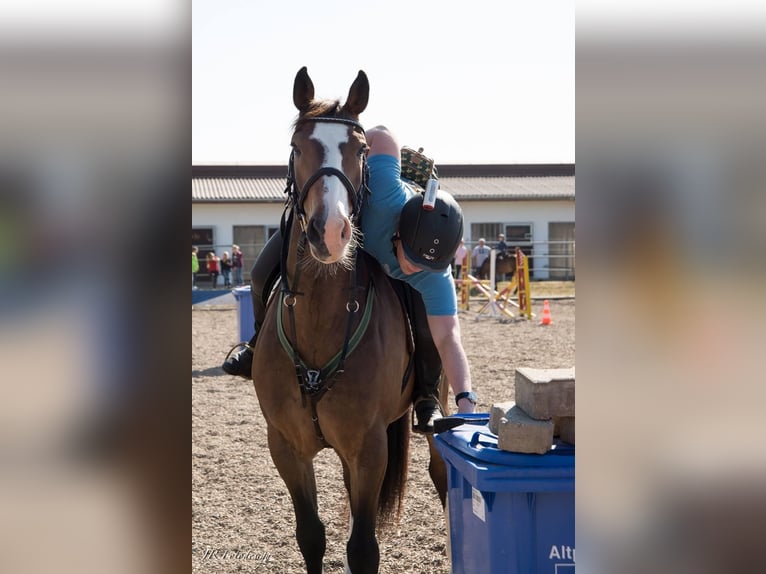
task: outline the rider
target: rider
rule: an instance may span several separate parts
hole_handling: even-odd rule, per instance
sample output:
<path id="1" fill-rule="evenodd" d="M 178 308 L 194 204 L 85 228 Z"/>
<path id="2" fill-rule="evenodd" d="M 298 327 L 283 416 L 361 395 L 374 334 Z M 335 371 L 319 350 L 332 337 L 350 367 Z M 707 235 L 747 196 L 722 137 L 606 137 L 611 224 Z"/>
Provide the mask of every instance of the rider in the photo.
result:
<path id="1" fill-rule="evenodd" d="M 400 146 L 392 134 L 383 125 L 367 130 L 369 178 L 370 195 L 365 206 L 362 221 L 364 249 L 377 259 L 387 275 L 402 282 L 408 295 L 410 313 L 416 338 L 414 407 L 417 420 L 415 432 L 433 433 L 433 421 L 441 416 L 438 401 L 439 376 L 443 367 L 456 398 L 459 413 L 469 413 L 475 410 L 476 396 L 472 391 L 469 365 L 462 345 L 455 290 L 449 265 L 462 236 L 463 219 L 460 207 L 449 194 L 439 191 L 434 208 L 430 210 L 423 209 L 423 195 L 414 193 L 401 179 Z M 253 305 L 257 333 L 244 348 L 226 358 L 222 368 L 228 373 L 250 378 L 254 345 L 258 330 L 265 315 L 266 301 L 279 271 L 282 238 L 278 232 L 268 242 L 259 256 L 251 272 Z"/>
<path id="2" fill-rule="evenodd" d="M 505 241 L 505 235 L 499 232 L 498 236 L 498 240 L 495 246 L 498 255 L 502 254 L 506 254 L 508 247 L 507 243 Z"/>

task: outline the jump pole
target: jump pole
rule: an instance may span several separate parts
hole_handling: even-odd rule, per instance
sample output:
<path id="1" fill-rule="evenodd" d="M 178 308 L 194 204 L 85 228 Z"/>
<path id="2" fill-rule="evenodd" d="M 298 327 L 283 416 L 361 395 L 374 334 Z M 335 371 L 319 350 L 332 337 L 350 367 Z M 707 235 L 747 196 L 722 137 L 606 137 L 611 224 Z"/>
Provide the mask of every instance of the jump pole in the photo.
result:
<path id="1" fill-rule="evenodd" d="M 496 290 L 495 272 L 496 262 L 496 250 L 492 249 L 490 253 L 490 273 L 489 288 L 485 287 L 479 280 L 472 278 L 475 285 L 488 300 L 479 311 L 477 317 L 485 312 L 489 308 L 491 316 L 499 318 L 499 310 L 510 318 L 514 318 L 514 315 L 504 307 L 496 304 L 496 298 L 498 294 Z"/>

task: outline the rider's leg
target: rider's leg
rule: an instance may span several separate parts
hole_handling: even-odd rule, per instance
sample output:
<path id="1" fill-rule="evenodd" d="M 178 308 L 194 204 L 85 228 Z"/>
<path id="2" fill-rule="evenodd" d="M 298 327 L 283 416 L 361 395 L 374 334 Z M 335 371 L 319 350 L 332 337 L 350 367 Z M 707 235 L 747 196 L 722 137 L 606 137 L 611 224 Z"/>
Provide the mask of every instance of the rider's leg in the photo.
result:
<path id="1" fill-rule="evenodd" d="M 413 432 L 426 433 L 434 433 L 433 421 L 442 416 L 439 404 L 439 387 L 442 370 L 442 363 L 428 326 L 426 310 L 421 295 L 414 289 L 407 284 L 407 305 L 413 328 L 415 343 L 414 363 L 415 375 L 415 388 L 413 394 L 413 401 L 416 419 L 416 423 L 413 427 Z"/>
<path id="2" fill-rule="evenodd" d="M 222 367 L 226 373 L 247 378 L 251 378 L 253 351 L 257 335 L 265 316 L 266 305 L 273 286 L 279 275 L 282 241 L 281 233 L 277 231 L 267 242 L 255 262 L 251 271 L 251 294 L 253 306 L 255 333 L 249 342 L 241 344 L 239 350 L 227 356 Z"/>

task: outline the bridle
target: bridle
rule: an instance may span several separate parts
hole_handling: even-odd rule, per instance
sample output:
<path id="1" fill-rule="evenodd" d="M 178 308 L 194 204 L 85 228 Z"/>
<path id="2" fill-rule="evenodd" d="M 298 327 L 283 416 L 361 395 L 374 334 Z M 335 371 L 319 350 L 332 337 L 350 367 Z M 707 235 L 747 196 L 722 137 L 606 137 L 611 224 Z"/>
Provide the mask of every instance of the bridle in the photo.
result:
<path id="1" fill-rule="evenodd" d="M 294 170 L 294 159 L 295 151 L 293 150 L 290 155 L 288 165 L 287 184 L 284 192 L 288 197 L 288 202 L 297 216 L 302 229 L 305 233 L 306 227 L 306 214 L 303 206 L 307 195 L 313 184 L 320 178 L 324 176 L 336 176 L 346 189 L 352 204 L 351 218 L 356 224 L 360 214 L 365 194 L 369 193 L 368 183 L 369 175 L 369 169 L 367 164 L 366 155 L 362 155 L 362 178 L 358 189 L 355 188 L 345 173 L 338 169 L 330 166 L 321 167 L 312 174 L 303 185 L 299 192 Z M 349 125 L 363 134 L 365 133 L 363 126 L 357 121 L 345 118 L 327 117 L 302 118 L 302 122 L 333 123 Z"/>
<path id="2" fill-rule="evenodd" d="M 283 307 L 286 308 L 293 341 L 297 341 L 294 308 L 297 302 L 297 296 L 304 295 L 297 290 L 301 271 L 300 265 L 296 262 L 292 289 L 288 282 L 287 263 L 293 216 L 297 216 L 302 230 L 299 242 L 299 250 L 306 241 L 306 216 L 303 206 L 307 194 L 311 187 L 321 176 L 333 176 L 339 179 L 348 192 L 352 204 L 351 221 L 359 226 L 365 197 L 369 192 L 368 184 L 369 172 L 365 154 L 362 158 L 362 176 L 359 188 L 355 189 L 348 177 L 339 169 L 328 166 L 321 167 L 311 175 L 299 190 L 295 179 L 293 150 L 290 154 L 285 192 L 287 199 L 280 227 L 283 240 L 281 258 L 281 290 L 278 303 L 277 324 L 278 337 L 283 348 L 292 359 L 304 407 L 308 396 L 316 437 L 325 446 L 329 446 L 324 437 L 318 420 L 317 403 L 332 387 L 344 370 L 345 360 L 361 341 L 370 322 L 375 296 L 372 281 L 365 287 L 359 285 L 356 249 L 350 276 L 349 297 L 345 307 L 348 315 L 343 346 L 326 365 L 317 369 L 310 368 L 290 342 L 285 332 L 283 324 Z M 364 134 L 364 128 L 356 121 L 344 118 L 317 117 L 300 120 L 307 121 L 347 124 Z M 366 292 L 366 303 L 359 324 L 353 330 L 354 318 L 361 308 L 356 295 L 361 291 Z"/>

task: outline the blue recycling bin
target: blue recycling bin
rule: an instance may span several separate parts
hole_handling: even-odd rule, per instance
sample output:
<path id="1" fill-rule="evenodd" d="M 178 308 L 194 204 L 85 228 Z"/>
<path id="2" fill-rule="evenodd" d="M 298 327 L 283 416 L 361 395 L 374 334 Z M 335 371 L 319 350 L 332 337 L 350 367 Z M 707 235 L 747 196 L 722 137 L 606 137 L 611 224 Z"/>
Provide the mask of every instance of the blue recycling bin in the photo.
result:
<path id="1" fill-rule="evenodd" d="M 552 450 L 543 455 L 511 453 L 498 449 L 496 436 L 489 432 L 487 425 L 480 426 L 466 424 L 435 436 L 435 445 L 447 464 L 449 521 L 452 574 L 575 574 L 575 505 L 574 494 L 575 450 L 573 446 L 556 442 Z"/>
<path id="2" fill-rule="evenodd" d="M 253 307 L 250 286 L 237 287 L 233 289 L 232 293 L 237 302 L 238 314 L 238 320 L 239 340 L 245 342 L 250 340 L 255 333 L 253 311 Z"/>

